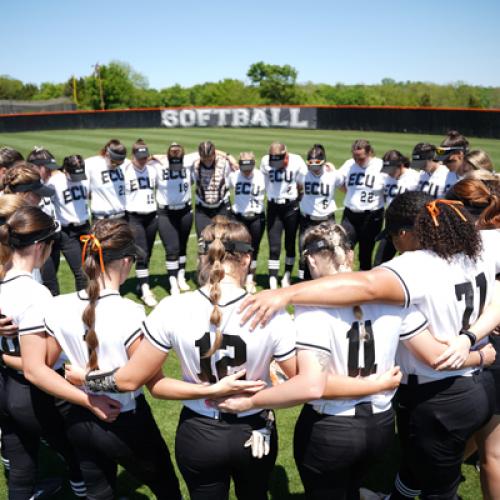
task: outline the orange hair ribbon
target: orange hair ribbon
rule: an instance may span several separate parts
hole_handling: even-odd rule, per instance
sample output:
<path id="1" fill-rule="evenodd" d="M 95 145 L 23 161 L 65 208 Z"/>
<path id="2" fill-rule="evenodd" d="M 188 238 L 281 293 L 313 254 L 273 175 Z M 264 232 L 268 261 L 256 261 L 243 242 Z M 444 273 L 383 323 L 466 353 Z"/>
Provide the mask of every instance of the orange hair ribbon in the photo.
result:
<path id="1" fill-rule="evenodd" d="M 467 220 L 463 213 L 459 210 L 458 206 L 464 206 L 462 202 L 455 200 L 440 199 L 436 199 L 426 204 L 426 208 L 430 215 L 436 227 L 438 227 L 439 223 L 437 218 L 440 212 L 438 205 L 439 204 L 450 206 L 459 217 L 465 222 L 467 222 Z"/>
<path id="2" fill-rule="evenodd" d="M 84 264 L 87 248 L 89 247 L 91 252 L 97 252 L 99 256 L 99 261 L 101 270 L 104 274 L 105 271 L 102 247 L 100 242 L 96 236 L 92 234 L 85 235 L 81 235 L 79 240 L 83 243 L 82 256 L 82 265 Z M 89 244 L 90 242 L 90 248 Z"/>

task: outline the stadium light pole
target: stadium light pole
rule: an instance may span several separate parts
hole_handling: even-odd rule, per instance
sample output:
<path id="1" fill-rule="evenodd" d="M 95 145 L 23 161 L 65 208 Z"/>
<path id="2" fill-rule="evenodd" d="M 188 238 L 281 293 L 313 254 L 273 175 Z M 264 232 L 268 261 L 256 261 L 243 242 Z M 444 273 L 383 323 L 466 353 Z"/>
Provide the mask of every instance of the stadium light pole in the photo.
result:
<path id="1" fill-rule="evenodd" d="M 103 88 L 101 76 L 99 63 L 97 63 L 93 66 L 94 68 L 94 74 L 97 79 L 99 86 L 100 102 L 100 106 L 101 110 L 105 110 L 104 97 Z"/>

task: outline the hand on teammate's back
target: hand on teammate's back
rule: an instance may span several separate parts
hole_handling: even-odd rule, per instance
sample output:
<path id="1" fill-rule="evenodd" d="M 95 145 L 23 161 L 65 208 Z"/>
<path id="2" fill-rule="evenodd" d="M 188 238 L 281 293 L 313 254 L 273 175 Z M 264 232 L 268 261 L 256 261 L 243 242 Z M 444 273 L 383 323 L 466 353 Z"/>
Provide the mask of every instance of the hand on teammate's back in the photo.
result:
<path id="1" fill-rule="evenodd" d="M 111 422 L 115 421 L 120 414 L 121 406 L 120 402 L 106 396 L 93 395 L 89 395 L 89 409 L 100 419 L 106 422 Z"/>
<path id="2" fill-rule="evenodd" d="M 70 364 L 66 364 L 64 368 L 65 368 L 65 379 L 69 381 L 72 385 L 79 386 L 83 386 L 85 382 L 85 372 L 82 368 L 76 367 Z"/>
<path id="3" fill-rule="evenodd" d="M 17 335 L 18 331 L 18 326 L 13 321 L 11 317 L 4 316 L 0 310 L 0 336 L 13 336 Z"/>
<path id="4" fill-rule="evenodd" d="M 399 387 L 402 377 L 402 373 L 399 366 L 395 366 L 387 371 L 381 374 L 377 379 L 381 385 L 381 391 L 388 391 L 396 389 Z"/>
<path id="5" fill-rule="evenodd" d="M 246 374 L 246 370 L 244 369 L 230 375 L 224 377 L 212 386 L 213 391 L 214 389 L 213 397 L 218 398 L 235 394 L 246 393 L 252 394 L 258 392 L 266 387 L 266 382 L 261 380 L 254 381 L 252 380 L 240 380 Z"/>
<path id="6" fill-rule="evenodd" d="M 243 325 L 252 318 L 253 318 L 250 325 L 250 330 L 254 330 L 260 323 L 261 328 L 266 325 L 275 313 L 284 308 L 289 304 L 285 294 L 283 290 L 264 290 L 254 295 L 248 295 L 243 301 L 239 309 L 240 313 L 244 311 L 240 324 Z"/>

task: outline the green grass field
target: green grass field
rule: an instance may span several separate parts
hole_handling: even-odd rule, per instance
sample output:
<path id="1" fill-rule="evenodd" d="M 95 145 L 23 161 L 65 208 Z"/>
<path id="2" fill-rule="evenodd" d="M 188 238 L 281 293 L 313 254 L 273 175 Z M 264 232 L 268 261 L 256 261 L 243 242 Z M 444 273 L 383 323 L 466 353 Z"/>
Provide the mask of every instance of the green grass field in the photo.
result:
<path id="1" fill-rule="evenodd" d="M 209 139 L 215 143 L 216 147 L 236 155 L 241 151 L 254 151 L 257 157 L 265 154 L 270 143 L 276 139 L 286 143 L 290 151 L 304 155 L 313 143 L 322 143 L 327 149 L 328 159 L 338 166 L 350 156 L 350 146 L 355 139 L 362 137 L 370 140 L 379 157 L 386 151 L 395 148 L 408 155 L 415 144 L 424 141 L 439 144 L 442 138 L 438 136 L 348 131 L 334 131 L 242 129 L 159 129 L 129 129 L 85 130 L 0 134 L 0 145 L 12 146 L 26 155 L 34 145 L 45 146 L 61 161 L 64 156 L 71 154 L 81 154 L 84 158 L 96 154 L 109 138 L 118 137 L 129 149 L 136 138 L 144 138 L 153 153 L 164 153 L 170 143 L 174 141 L 183 144 L 187 151 L 194 150 L 199 142 Z M 277 416 L 280 439 L 280 450 L 272 482 L 270 498 L 277 500 L 292 498 L 303 498 L 302 486 L 293 461 L 292 450 L 293 428 L 300 408 L 277 411 Z M 397 466 L 398 452 L 396 441 L 379 460 L 367 478 L 366 485 L 378 491 L 390 491 Z M 172 452 L 180 404 L 175 402 L 151 401 L 155 417 Z M 151 282 L 157 297 L 166 296 L 165 254 L 161 245 L 156 245 L 150 266 Z M 147 487 L 137 484 L 127 473 L 121 472 L 119 478 L 119 494 L 132 499 L 153 498 Z M 478 474 L 472 466 L 466 464 L 462 469 L 466 480 L 459 490 L 464 499 L 474 500 L 481 497 Z M 500 140 L 470 139 L 472 149 L 486 149 L 495 164 L 500 166 Z M 261 246 L 256 278 L 260 287 L 267 283 L 267 266 L 268 246 L 265 237 Z M 42 474 L 53 474 L 61 470 L 61 464 L 47 452 L 42 453 Z M 72 291 L 74 287 L 73 276 L 63 261 L 59 274 L 62 292 Z M 194 235 L 189 241 L 187 271 L 193 278 L 196 266 L 196 248 Z M 165 371 L 169 376 L 180 377 L 179 366 L 174 354 L 165 364 Z M 138 300 L 134 294 L 135 280 L 132 274 L 123 289 L 128 297 Z M 0 498 L 7 498 L 5 482 L 0 478 Z M 67 488 L 57 499 L 73 498 Z M 342 207 L 342 195 L 337 200 Z M 187 494 L 183 484 L 186 499 Z"/>

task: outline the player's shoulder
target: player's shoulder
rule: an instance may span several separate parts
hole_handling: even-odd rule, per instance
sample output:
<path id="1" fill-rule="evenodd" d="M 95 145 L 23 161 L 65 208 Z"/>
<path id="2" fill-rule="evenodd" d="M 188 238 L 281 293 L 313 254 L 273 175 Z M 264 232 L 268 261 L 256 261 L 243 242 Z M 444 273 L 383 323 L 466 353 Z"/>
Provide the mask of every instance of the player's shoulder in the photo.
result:
<path id="1" fill-rule="evenodd" d="M 105 164 L 105 159 L 100 155 L 96 155 L 85 159 L 84 161 L 85 163 L 85 169 L 101 167 Z"/>
<path id="2" fill-rule="evenodd" d="M 344 162 L 339 168 L 339 170 L 347 170 L 357 165 L 353 158 L 348 158 L 348 159 L 344 161 Z"/>

